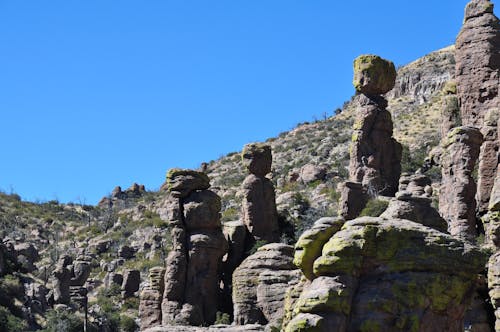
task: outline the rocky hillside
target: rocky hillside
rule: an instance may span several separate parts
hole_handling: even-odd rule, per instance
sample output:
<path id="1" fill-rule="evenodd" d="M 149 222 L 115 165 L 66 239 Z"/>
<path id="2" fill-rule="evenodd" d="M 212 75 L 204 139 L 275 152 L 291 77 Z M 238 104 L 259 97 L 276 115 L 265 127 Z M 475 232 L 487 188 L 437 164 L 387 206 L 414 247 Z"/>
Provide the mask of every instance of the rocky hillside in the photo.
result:
<path id="1" fill-rule="evenodd" d="M 68 313 L 46 311 L 52 305 L 58 289 L 66 282 L 76 287 L 78 276 L 85 275 L 88 284 L 90 324 L 112 331 L 118 329 L 133 331 L 137 323 L 132 320 L 137 317 L 139 304 L 136 296 L 140 280 L 146 280 L 150 267 L 162 266 L 171 246 L 166 223 L 160 216 L 165 200 L 165 191 L 151 192 L 140 186 L 134 185 L 126 190 L 116 189 L 97 206 L 84 206 L 76 204 L 60 204 L 54 201 L 39 204 L 21 201 L 17 195 L 0 194 L 0 234 L 6 247 L 3 255 L 12 259 L 4 259 L 8 264 L 0 263 L 0 275 L 7 273 L 0 286 L 0 290 L 14 300 L 0 302 L 0 326 L 15 326 L 19 329 L 37 329 L 58 321 L 71 321 Z M 302 232 L 307 229 L 320 217 L 337 215 L 339 194 L 338 185 L 348 178 L 349 149 L 354 119 L 354 104 L 350 101 L 345 103 L 340 113 L 329 118 L 299 125 L 294 129 L 266 141 L 272 147 L 273 161 L 271 178 L 277 190 L 276 199 L 281 227 L 284 231 L 281 242 L 294 244 Z M 453 47 L 449 47 L 430 54 L 398 69 L 397 85 L 387 96 L 394 123 L 394 135 L 404 146 L 403 171 L 414 171 L 420 166 L 430 149 L 438 144 L 440 108 L 443 101 L 443 86 L 453 77 L 454 67 Z M 239 189 L 246 175 L 239 151 L 200 166 L 211 179 L 212 188 L 221 198 L 223 223 L 239 219 L 242 198 Z M 68 276 L 56 280 L 51 276 L 54 269 Z M 65 261 L 65 255 L 72 258 Z"/>

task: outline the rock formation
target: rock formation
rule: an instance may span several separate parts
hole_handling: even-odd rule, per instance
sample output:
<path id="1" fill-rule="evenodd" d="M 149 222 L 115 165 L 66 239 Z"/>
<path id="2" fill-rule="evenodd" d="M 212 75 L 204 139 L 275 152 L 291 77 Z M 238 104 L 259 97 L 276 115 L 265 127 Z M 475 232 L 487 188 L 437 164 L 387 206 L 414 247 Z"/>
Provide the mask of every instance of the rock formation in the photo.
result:
<path id="1" fill-rule="evenodd" d="M 495 331 L 500 331 L 500 251 L 490 257 L 488 269 L 488 278 L 489 294 L 491 301 L 491 303 L 495 311 L 496 322 L 495 325 Z"/>
<path id="2" fill-rule="evenodd" d="M 250 173 L 244 180 L 241 191 L 242 203 L 241 216 L 249 232 L 256 241 L 262 240 L 270 243 L 279 241 L 278 215 L 276 207 L 274 186 L 271 181 L 265 176 L 271 172 L 272 156 L 270 145 L 253 143 L 245 146 L 242 153 L 242 160 L 245 167 Z"/>
<path id="3" fill-rule="evenodd" d="M 172 248 L 167 258 L 167 268 L 165 274 L 165 284 L 162 305 L 162 321 L 164 325 L 188 324 L 193 326 L 214 323 L 220 289 L 219 287 L 221 259 L 227 250 L 227 243 L 221 230 L 220 213 L 221 204 L 220 199 L 216 194 L 209 190 L 209 179 L 205 174 L 189 170 L 172 169 L 168 172 L 166 185 L 169 195 L 160 213 L 164 219 L 168 221 L 171 228 Z"/>
<path id="4" fill-rule="evenodd" d="M 54 303 L 59 304 L 68 304 L 70 299 L 69 286 L 70 288 L 71 278 L 73 277 L 72 266 L 72 258 L 65 255 L 59 259 L 53 272 L 52 271 L 53 280 L 52 285 L 53 289 Z"/>
<path id="5" fill-rule="evenodd" d="M 394 87 L 396 75 L 394 64 L 377 56 L 371 55 L 364 55 L 357 58 L 354 62 L 354 78 L 353 83 L 358 94 L 356 97 L 357 107 L 356 111 L 357 117 L 355 122 L 350 153 L 349 178 L 351 183 L 346 184 L 342 190 L 342 195 L 340 204 L 341 214 L 345 219 L 351 219 L 358 215 L 365 204 L 368 197 L 377 195 L 394 196 L 397 190 L 401 167 L 402 146 L 392 137 L 393 131 L 393 125 L 390 112 L 386 110 L 387 102 L 383 95 Z M 361 183 L 361 187 L 355 183 Z"/>
<path id="6" fill-rule="evenodd" d="M 447 232 L 448 226 L 447 222 L 442 218 L 437 210 L 431 206 L 432 200 L 432 193 L 431 180 L 426 176 L 422 174 L 417 174 L 413 175 L 405 175 L 400 178 L 399 190 L 396 194 L 395 198 L 391 199 L 387 208 L 379 217 L 387 219 L 403 219 L 410 220 L 443 232 Z"/>
<path id="7" fill-rule="evenodd" d="M 459 102 L 456 92 L 456 81 L 450 81 L 443 87 L 442 93 L 444 94 L 441 111 L 441 119 L 442 121 L 440 129 L 440 137 L 445 138 L 450 130 L 454 128 L 462 125 Z"/>
<path id="8" fill-rule="evenodd" d="M 233 287 L 234 321 L 237 325 L 254 324 L 258 324 L 272 326 L 279 328 L 281 320 L 283 317 L 284 299 L 287 288 L 294 285 L 299 281 L 300 273 L 292 262 L 293 258 L 293 247 L 284 244 L 276 243 L 271 243 L 258 248 L 256 253 L 246 258 L 233 274 Z"/>
<path id="9" fill-rule="evenodd" d="M 498 112 L 500 103 L 499 87 L 500 83 L 500 22 L 493 12 L 493 3 L 488 0 L 473 0 L 468 3 L 465 12 L 464 23 L 456 41 L 456 68 L 457 90 L 463 124 L 480 128 L 486 140 L 481 149 L 478 177 L 478 189 L 477 194 L 478 208 L 481 215 L 487 211 L 487 206 L 497 167 L 499 146 L 496 131 L 496 125 L 498 121 L 498 115 L 492 115 L 492 112 Z"/>
<path id="10" fill-rule="evenodd" d="M 140 271 L 138 270 L 130 269 L 126 269 L 123 275 L 123 279 L 121 287 L 122 293 L 123 298 L 126 298 L 134 296 L 134 293 L 138 291 L 139 289 L 140 284 L 141 280 L 140 275 Z"/>
<path id="11" fill-rule="evenodd" d="M 473 290 L 476 276 L 483 268 L 487 257 L 474 247 L 436 230 L 408 220 L 363 217 L 348 222 L 323 245 L 324 239 L 319 237 L 317 245 L 323 249 L 314 251 L 314 255 L 302 255 L 295 260 L 303 271 L 308 271 L 309 279 L 297 300 L 286 308 L 292 318 L 284 330 L 288 332 L 307 331 L 463 331 L 463 319 L 468 295 Z M 312 275 L 310 270 L 312 261 Z"/>
<path id="12" fill-rule="evenodd" d="M 149 285 L 142 290 L 140 294 L 139 316 L 142 330 L 152 327 L 161 325 L 162 319 L 161 307 L 164 289 L 164 282 L 165 269 L 161 267 L 154 267 L 149 270 Z"/>
<path id="13" fill-rule="evenodd" d="M 475 200 L 476 188 L 475 182 L 472 174 L 478 157 L 481 144 L 483 140 L 481 132 L 477 128 L 464 126 L 465 127 L 458 127 L 450 131 L 447 136 L 442 142 L 442 153 L 440 162 L 442 169 L 442 179 L 439 198 L 439 209 L 441 216 L 448 222 L 449 232 L 453 235 L 472 242 L 477 235 L 475 208 L 476 204 Z"/>

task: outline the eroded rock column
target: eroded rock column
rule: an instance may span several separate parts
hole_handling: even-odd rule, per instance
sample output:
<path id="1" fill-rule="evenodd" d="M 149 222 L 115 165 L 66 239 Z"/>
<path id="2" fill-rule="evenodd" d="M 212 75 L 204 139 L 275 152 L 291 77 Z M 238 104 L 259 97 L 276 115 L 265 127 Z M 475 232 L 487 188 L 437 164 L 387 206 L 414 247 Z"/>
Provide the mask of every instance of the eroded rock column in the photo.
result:
<path id="1" fill-rule="evenodd" d="M 488 0 L 474 0 L 469 2 L 465 10 L 464 24 L 456 40 L 456 69 L 457 91 L 463 124 L 480 128 L 484 136 L 485 142 L 481 148 L 478 176 L 478 189 L 477 194 L 478 210 L 481 215 L 487 212 L 489 198 L 492 188 L 498 161 L 498 150 L 499 146 L 495 131 L 498 116 L 492 116 L 492 112 L 498 112 L 500 101 L 499 91 L 500 83 L 500 22 L 493 12 L 493 3 Z"/>
<path id="2" fill-rule="evenodd" d="M 254 143 L 245 146 L 242 153 L 242 160 L 245 167 L 250 174 L 244 180 L 241 191 L 242 201 L 241 217 L 249 232 L 253 236 L 255 241 L 263 240 L 269 243 L 278 242 L 280 236 L 278 222 L 278 216 L 275 199 L 275 191 L 273 183 L 265 176 L 271 172 L 272 156 L 271 149 L 269 145 Z"/>
<path id="3" fill-rule="evenodd" d="M 172 249 L 167 258 L 167 267 L 165 275 L 165 287 L 162 305 L 162 320 L 164 325 L 177 324 L 199 325 L 210 324 L 214 322 L 218 306 L 220 273 L 220 266 L 222 257 L 227 251 L 227 243 L 221 230 L 220 213 L 221 205 L 220 198 L 213 192 L 209 190 L 209 179 L 204 173 L 188 170 L 173 169 L 167 173 L 167 189 L 170 195 L 165 204 L 164 213 L 169 222 L 171 227 Z"/>
<path id="4" fill-rule="evenodd" d="M 455 128 L 449 132 L 447 136 L 442 142 L 442 153 L 441 157 L 442 177 L 439 199 L 439 211 L 441 215 L 448 223 L 448 229 L 451 234 L 465 240 L 473 241 L 477 235 L 476 222 L 476 203 L 475 199 L 476 189 L 476 185 L 473 177 L 473 173 L 483 139 L 481 132 L 477 128 L 464 126 Z"/>
<path id="5" fill-rule="evenodd" d="M 391 114 L 387 109 L 387 100 L 382 96 L 394 87 L 396 76 L 396 71 L 393 63 L 374 55 L 364 55 L 357 58 L 354 62 L 354 78 L 353 83 L 358 94 L 356 98 L 357 105 L 356 118 L 350 151 L 349 182 L 342 189 L 342 195 L 340 203 L 340 214 L 347 219 L 352 219 L 359 214 L 369 198 L 379 195 L 392 196 L 397 192 L 399 178 L 401 171 L 402 146 L 392 137 L 393 131 L 393 126 Z"/>

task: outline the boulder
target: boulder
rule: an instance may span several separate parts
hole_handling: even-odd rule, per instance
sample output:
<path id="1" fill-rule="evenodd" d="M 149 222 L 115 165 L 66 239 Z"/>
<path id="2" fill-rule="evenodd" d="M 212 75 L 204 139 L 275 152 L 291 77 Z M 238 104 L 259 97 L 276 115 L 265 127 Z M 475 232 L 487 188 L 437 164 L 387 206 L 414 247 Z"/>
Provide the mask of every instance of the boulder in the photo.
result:
<path id="1" fill-rule="evenodd" d="M 291 310 L 293 315 L 284 330 L 288 332 L 309 331 L 463 331 L 463 320 L 469 294 L 473 291 L 477 276 L 483 269 L 487 256 L 475 247 L 439 231 L 408 220 L 362 217 L 345 223 L 341 230 L 333 234 L 322 248 L 321 254 L 313 263 L 313 280 L 306 285 Z"/>
<path id="2" fill-rule="evenodd" d="M 126 298 L 134 296 L 134 293 L 138 291 L 139 290 L 140 282 L 141 282 L 140 271 L 131 269 L 126 269 L 124 272 L 123 277 L 123 281 L 121 287 L 122 291 L 122 295 L 125 299 Z"/>
<path id="3" fill-rule="evenodd" d="M 170 192 L 172 196 L 180 198 L 186 197 L 192 192 L 196 190 L 203 190 L 208 189 L 210 185 L 208 176 L 204 173 L 199 172 L 192 170 L 174 169 L 170 169 L 167 174 L 166 186 L 163 187 Z"/>
<path id="4" fill-rule="evenodd" d="M 271 172 L 272 157 L 271 148 L 269 145 L 257 143 L 252 143 L 244 146 L 242 153 L 242 161 L 244 166 L 248 171 L 250 173 L 262 177 Z"/>
<path id="5" fill-rule="evenodd" d="M 378 95 L 387 93 L 394 87 L 396 78 L 396 71 L 393 63 L 378 56 L 374 55 L 362 55 L 355 59 L 354 64 L 354 76 L 353 83 L 356 91 L 368 95 Z"/>
<path id="6" fill-rule="evenodd" d="M 122 245 L 119 250 L 118 253 L 119 257 L 121 257 L 124 259 L 130 259 L 134 257 L 136 252 L 135 248 L 132 247 L 127 245 Z"/>
<path id="7" fill-rule="evenodd" d="M 246 258 L 234 272 L 232 285 L 233 286 L 234 319 L 235 325 L 256 324 L 265 324 L 279 328 L 282 319 L 284 314 L 284 301 L 287 288 L 299 282 L 300 272 L 293 263 L 293 247 L 284 244 L 274 243 L 265 245 L 259 248 L 256 253 Z"/>
<path id="8" fill-rule="evenodd" d="M 300 180 L 306 184 L 316 181 L 322 180 L 325 178 L 327 169 L 323 166 L 321 166 L 310 164 L 305 164 L 300 170 Z"/>

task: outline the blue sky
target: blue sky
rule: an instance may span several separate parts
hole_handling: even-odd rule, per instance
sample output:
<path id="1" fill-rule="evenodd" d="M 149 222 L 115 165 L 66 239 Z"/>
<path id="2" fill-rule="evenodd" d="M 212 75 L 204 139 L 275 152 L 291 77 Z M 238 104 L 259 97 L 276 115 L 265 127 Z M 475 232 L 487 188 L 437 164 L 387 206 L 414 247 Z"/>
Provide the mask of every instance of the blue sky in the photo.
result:
<path id="1" fill-rule="evenodd" d="M 52 200 L 95 203 L 118 185 L 125 188 L 134 182 L 143 183 L 149 189 L 158 188 L 163 181 L 166 170 L 172 167 L 195 168 L 201 163 L 240 149 L 245 143 L 264 140 L 292 128 L 298 123 L 329 115 L 352 95 L 352 60 L 361 53 L 375 53 L 392 60 L 398 65 L 407 63 L 429 52 L 452 44 L 460 28 L 465 0 L 384 1 L 226 0 L 149 0 L 143 1 L 69 0 L 0 0 L 0 101 L 1 129 L 0 188 L 7 192 L 14 191 L 27 200 Z"/>

